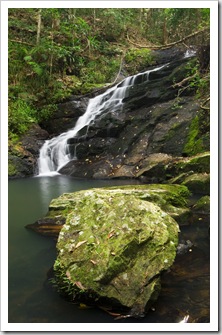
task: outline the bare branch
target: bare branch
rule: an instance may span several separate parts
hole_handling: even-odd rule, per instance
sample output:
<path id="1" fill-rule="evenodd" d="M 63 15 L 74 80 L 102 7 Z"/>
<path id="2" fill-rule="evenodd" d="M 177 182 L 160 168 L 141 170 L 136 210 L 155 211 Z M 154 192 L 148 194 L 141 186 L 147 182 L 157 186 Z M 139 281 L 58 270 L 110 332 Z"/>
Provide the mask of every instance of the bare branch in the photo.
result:
<path id="1" fill-rule="evenodd" d="M 144 45 L 146 46 L 140 45 L 131 40 L 130 39 L 127 32 L 127 40 L 132 44 L 140 48 L 145 48 L 154 49 L 166 49 L 171 47 L 180 43 L 182 43 L 188 39 L 197 35 L 203 33 L 208 30 L 209 30 L 209 28 L 205 28 L 201 30 L 200 30 L 186 36 L 187 37 L 182 38 L 179 40 L 175 42 L 174 42 L 164 45 L 159 46 L 155 45 Z"/>
<path id="2" fill-rule="evenodd" d="M 194 78 L 195 78 L 196 74 L 196 73 L 192 75 L 183 79 L 183 80 L 171 86 L 174 87 L 172 88 L 179 87 L 183 86 L 183 84 Z"/>
<path id="3" fill-rule="evenodd" d="M 9 41 L 13 42 L 27 45 L 31 46 L 35 46 L 35 44 L 33 44 L 19 40 L 9 39 Z"/>

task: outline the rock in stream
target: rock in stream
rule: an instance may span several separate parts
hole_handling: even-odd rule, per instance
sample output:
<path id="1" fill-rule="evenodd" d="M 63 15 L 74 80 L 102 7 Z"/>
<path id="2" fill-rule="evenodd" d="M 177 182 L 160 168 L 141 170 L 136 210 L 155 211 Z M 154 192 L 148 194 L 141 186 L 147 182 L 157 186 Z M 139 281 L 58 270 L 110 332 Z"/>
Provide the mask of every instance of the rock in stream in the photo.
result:
<path id="1" fill-rule="evenodd" d="M 150 192 L 145 186 L 95 189 L 66 194 L 54 201 L 54 206 L 70 201 L 71 208 L 59 235 L 57 244 L 58 256 L 54 265 L 55 277 L 59 292 L 71 301 L 76 301 L 99 306 L 107 306 L 112 310 L 121 310 L 125 316 L 143 317 L 158 297 L 160 290 L 160 276 L 163 271 L 168 269 L 173 263 L 176 255 L 179 227 L 176 221 L 156 204 L 150 201 L 155 193 L 155 185 Z M 166 193 L 165 188 L 156 188 L 156 199 L 160 193 Z"/>

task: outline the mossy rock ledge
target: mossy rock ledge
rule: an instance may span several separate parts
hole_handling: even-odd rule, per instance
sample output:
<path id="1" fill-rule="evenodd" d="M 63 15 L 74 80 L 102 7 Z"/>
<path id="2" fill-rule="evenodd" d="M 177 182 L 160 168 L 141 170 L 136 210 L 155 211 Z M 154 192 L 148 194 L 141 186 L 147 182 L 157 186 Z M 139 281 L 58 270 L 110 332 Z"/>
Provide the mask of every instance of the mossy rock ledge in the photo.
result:
<path id="1" fill-rule="evenodd" d="M 57 245 L 58 255 L 54 265 L 55 280 L 59 292 L 71 301 L 77 301 L 89 304 L 106 307 L 111 310 L 118 310 L 126 316 L 137 317 L 143 317 L 158 297 L 160 290 L 160 276 L 163 271 L 168 269 L 173 263 L 176 255 L 179 227 L 176 221 L 156 204 L 150 201 L 148 188 L 143 186 L 124 186 L 119 188 L 115 187 L 82 191 L 62 195 L 51 203 L 51 207 L 68 202 L 72 205 L 58 238 Z M 164 189 L 159 188 L 159 193 L 165 193 Z M 171 187 L 176 188 L 176 184 Z"/>

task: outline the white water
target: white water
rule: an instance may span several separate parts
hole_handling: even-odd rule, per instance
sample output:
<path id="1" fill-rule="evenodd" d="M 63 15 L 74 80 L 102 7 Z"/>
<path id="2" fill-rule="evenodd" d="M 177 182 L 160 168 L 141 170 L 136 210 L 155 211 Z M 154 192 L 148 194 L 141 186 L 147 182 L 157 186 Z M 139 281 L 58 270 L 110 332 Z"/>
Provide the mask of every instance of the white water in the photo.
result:
<path id="1" fill-rule="evenodd" d="M 144 82 L 148 81 L 150 72 L 157 71 L 167 65 L 163 65 L 152 70 L 146 71 L 133 76 L 128 77 L 113 87 L 109 89 L 104 93 L 92 99 L 90 99 L 85 113 L 78 119 L 74 128 L 58 136 L 46 141 L 40 150 L 40 155 L 38 161 L 39 175 L 53 175 L 58 174 L 59 169 L 72 159 L 77 159 L 77 157 L 72 157 L 69 151 L 69 147 L 66 140 L 76 137 L 79 131 L 85 127 L 89 127 L 99 115 L 112 111 L 112 113 L 117 113 L 122 110 L 123 103 L 123 99 L 127 97 L 128 89 L 136 84 L 137 80 Z"/>

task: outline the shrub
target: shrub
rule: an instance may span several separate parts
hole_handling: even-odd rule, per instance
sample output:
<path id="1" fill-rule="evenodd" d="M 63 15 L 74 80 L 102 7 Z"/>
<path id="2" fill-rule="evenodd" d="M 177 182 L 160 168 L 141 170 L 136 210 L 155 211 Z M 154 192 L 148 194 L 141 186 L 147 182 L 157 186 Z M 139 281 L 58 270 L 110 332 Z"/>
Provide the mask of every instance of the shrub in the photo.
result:
<path id="1" fill-rule="evenodd" d="M 35 114 L 36 112 L 27 102 L 19 98 L 20 99 L 14 100 L 16 101 L 9 102 L 8 123 L 9 128 L 9 132 L 12 133 L 20 135 L 24 133 L 28 128 L 31 123 L 36 122 Z"/>

